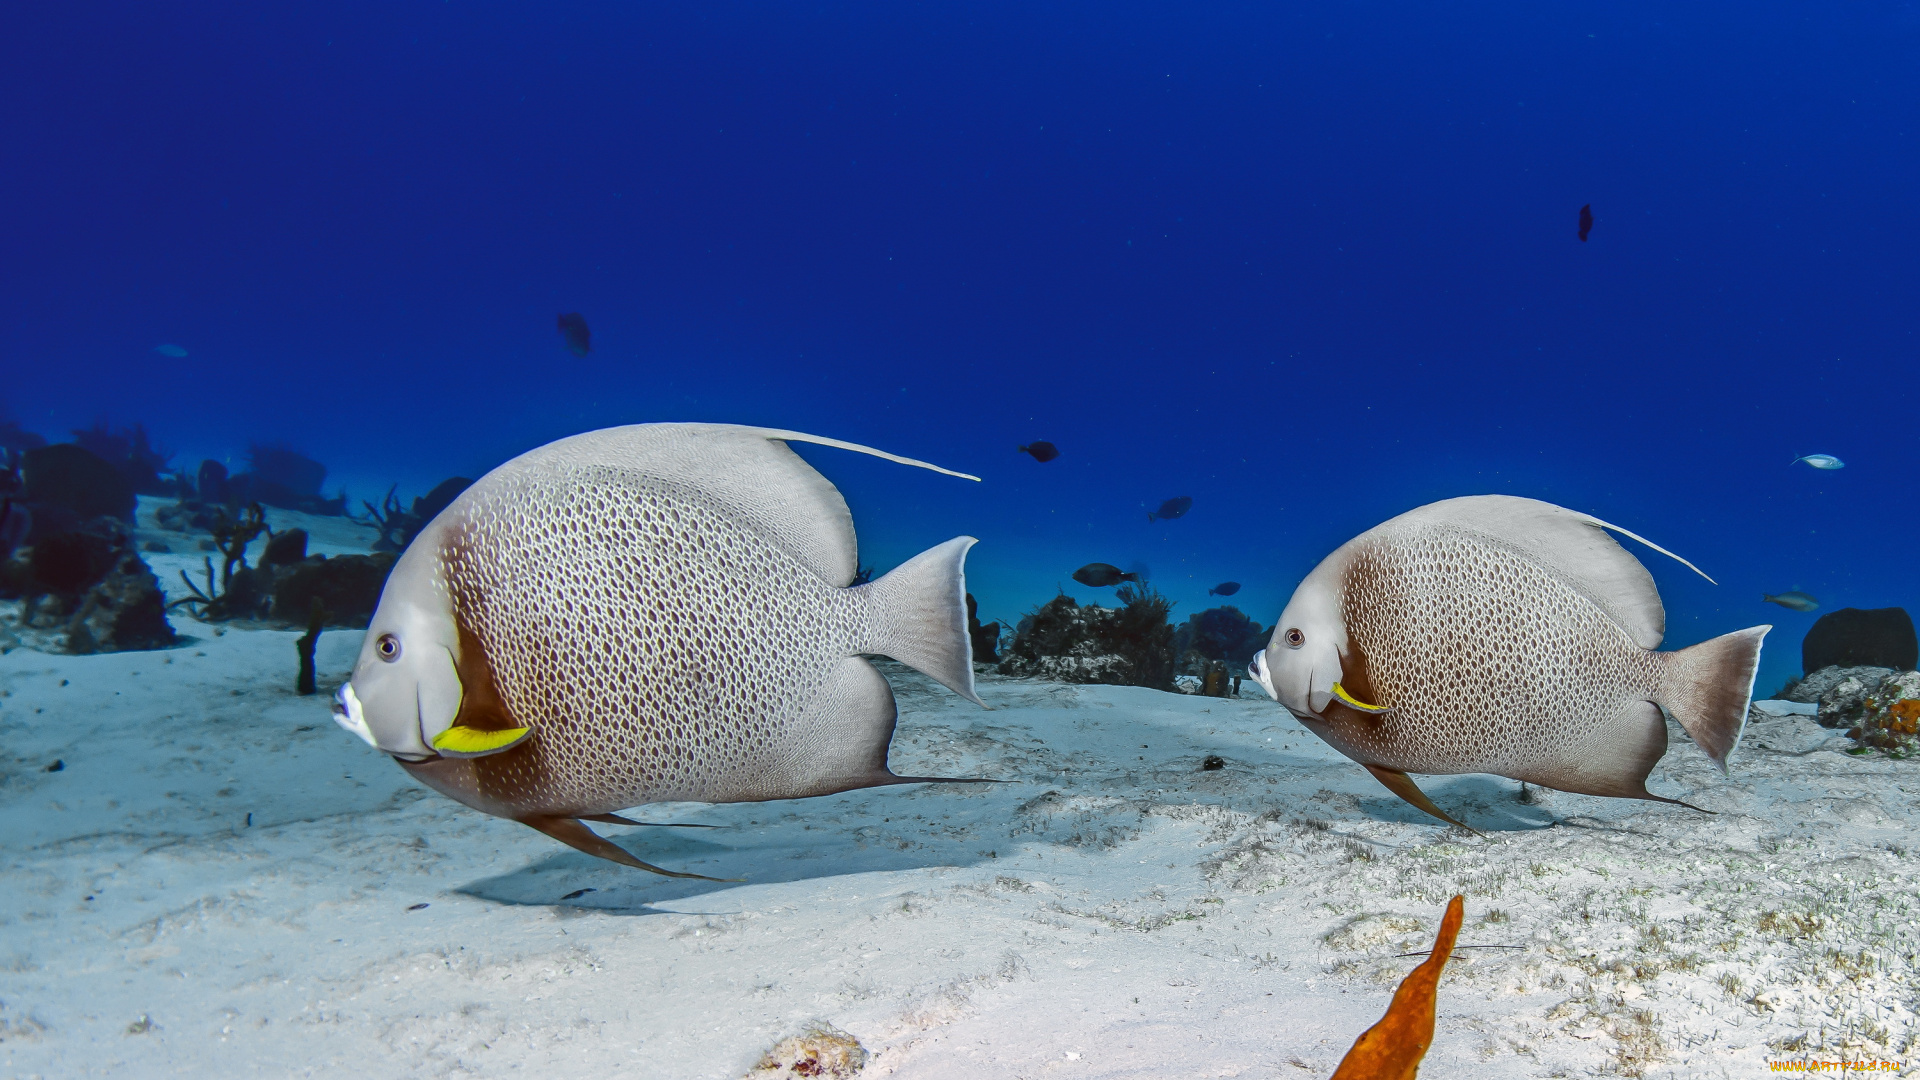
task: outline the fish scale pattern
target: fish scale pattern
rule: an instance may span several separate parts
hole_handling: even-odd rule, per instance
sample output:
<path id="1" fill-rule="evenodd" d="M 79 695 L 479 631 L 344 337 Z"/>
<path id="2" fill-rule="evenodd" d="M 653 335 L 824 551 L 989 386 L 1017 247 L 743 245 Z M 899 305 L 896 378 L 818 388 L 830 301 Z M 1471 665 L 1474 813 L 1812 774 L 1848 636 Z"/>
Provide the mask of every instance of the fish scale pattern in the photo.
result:
<path id="1" fill-rule="evenodd" d="M 1551 771 L 1555 763 L 1578 759 L 1628 701 L 1653 698 L 1660 686 L 1663 654 L 1642 649 L 1596 605 L 1522 554 L 1500 542 L 1456 528 L 1422 528 L 1360 544 L 1343 581 L 1343 613 L 1349 640 L 1365 655 L 1375 696 L 1393 712 L 1340 725 L 1338 735 L 1370 755 L 1365 760 L 1406 771 L 1429 773 L 1491 772 L 1509 774 Z"/>
<path id="2" fill-rule="evenodd" d="M 586 815 L 662 800 L 722 801 L 783 797 L 781 763 L 796 757 L 797 720 L 826 687 L 835 664 L 855 652 L 867 630 L 861 597 L 823 582 L 773 541 L 684 485 L 617 468 L 580 466 L 503 478 L 467 498 L 442 552 L 456 617 L 481 643 L 503 703 L 516 722 L 535 729 L 524 749 L 475 762 L 488 795 L 547 812 Z"/>

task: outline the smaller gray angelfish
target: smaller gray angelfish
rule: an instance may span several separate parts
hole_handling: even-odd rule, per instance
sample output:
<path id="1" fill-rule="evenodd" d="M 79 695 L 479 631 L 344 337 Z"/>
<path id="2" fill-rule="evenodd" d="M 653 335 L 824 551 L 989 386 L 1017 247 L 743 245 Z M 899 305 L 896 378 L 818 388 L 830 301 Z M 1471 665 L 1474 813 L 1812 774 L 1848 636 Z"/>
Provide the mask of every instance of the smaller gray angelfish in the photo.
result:
<path id="1" fill-rule="evenodd" d="M 1395 794 L 1437 818 L 1460 824 L 1432 803 L 1406 774 L 1491 773 L 1569 792 L 1674 802 L 1648 792 L 1644 781 L 1667 748 L 1666 714 L 1672 716 L 1721 769 L 1741 738 L 1763 639 L 1771 626 L 1755 626 L 1673 652 L 1655 652 L 1664 635 L 1664 611 L 1650 573 L 1605 531 L 1627 535 L 1699 572 L 1692 564 L 1613 524 L 1548 503 L 1507 496 L 1476 496 L 1434 503 L 1403 514 L 1351 540 L 1323 560 L 1299 586 L 1249 673 L 1311 731 L 1366 768 Z"/>
<path id="2" fill-rule="evenodd" d="M 1763 595 L 1762 602 L 1770 602 L 1797 612 L 1812 612 L 1820 607 L 1819 601 L 1810 595 L 1798 590 L 1794 590 L 1775 595 Z"/>

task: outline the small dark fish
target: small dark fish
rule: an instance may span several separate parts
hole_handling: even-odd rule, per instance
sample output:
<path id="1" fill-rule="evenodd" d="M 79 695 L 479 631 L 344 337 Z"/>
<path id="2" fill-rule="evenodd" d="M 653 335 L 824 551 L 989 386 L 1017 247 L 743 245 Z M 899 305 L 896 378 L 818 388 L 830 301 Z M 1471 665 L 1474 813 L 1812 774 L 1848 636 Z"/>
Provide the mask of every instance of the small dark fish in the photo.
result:
<path id="1" fill-rule="evenodd" d="M 1587 242 L 1594 220 L 1590 204 L 1582 207 L 1579 213 L 1578 234 L 1580 241 Z"/>
<path id="2" fill-rule="evenodd" d="M 1222 583 L 1209 590 L 1209 595 L 1216 595 L 1225 597 L 1235 595 L 1241 588 L 1241 583 L 1228 581 Z"/>
<path id="3" fill-rule="evenodd" d="M 421 902 L 409 906 L 406 910 L 409 911 L 416 911 L 424 909 L 430 906 L 429 903 Z"/>
<path id="4" fill-rule="evenodd" d="M 598 891 L 594 888 L 589 887 L 576 890 L 562 896 L 561 900 L 572 900 L 577 899 L 587 894 Z"/>
<path id="5" fill-rule="evenodd" d="M 1108 587 L 1124 582 L 1138 582 L 1140 579 L 1138 574 L 1123 571 L 1110 564 L 1096 562 L 1087 564 L 1074 572 L 1071 577 L 1079 583 L 1092 587 Z"/>
<path id="6" fill-rule="evenodd" d="M 1157 511 L 1148 512 L 1149 523 L 1155 520 L 1167 520 L 1180 518 L 1192 507 L 1193 499 L 1189 496 L 1178 496 L 1167 500 L 1161 504 Z"/>
<path id="7" fill-rule="evenodd" d="M 557 325 L 565 340 L 568 349 L 575 357 L 584 358 L 589 354 L 591 347 L 590 332 L 582 314 L 576 312 L 558 315 Z"/>
<path id="8" fill-rule="evenodd" d="M 1058 448 L 1050 442 L 1042 440 L 1018 447 L 1018 451 L 1031 455 L 1036 461 L 1044 463 L 1053 460 L 1059 456 Z"/>
<path id="9" fill-rule="evenodd" d="M 53 773 L 63 771 L 66 766 L 63 760 L 57 759 L 52 763 L 44 768 L 44 772 Z"/>
<path id="10" fill-rule="evenodd" d="M 1795 590 L 1776 595 L 1763 595 L 1763 602 L 1771 602 L 1798 612 L 1810 612 L 1820 607 L 1817 599 L 1801 591 Z"/>

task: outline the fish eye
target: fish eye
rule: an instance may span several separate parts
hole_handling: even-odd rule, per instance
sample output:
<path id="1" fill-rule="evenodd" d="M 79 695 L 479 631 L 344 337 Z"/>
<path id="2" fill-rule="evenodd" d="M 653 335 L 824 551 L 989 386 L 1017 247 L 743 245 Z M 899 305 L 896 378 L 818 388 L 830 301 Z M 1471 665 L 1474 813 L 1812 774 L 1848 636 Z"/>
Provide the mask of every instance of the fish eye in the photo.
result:
<path id="1" fill-rule="evenodd" d="M 400 657 L 402 649 L 401 642 L 397 636 L 390 633 L 381 635 L 376 642 L 376 652 L 382 660 L 390 663 L 395 661 Z"/>
<path id="2" fill-rule="evenodd" d="M 1289 648 L 1296 649 L 1300 648 L 1304 643 L 1304 634 L 1297 628 L 1289 628 L 1284 635 L 1284 639 Z"/>

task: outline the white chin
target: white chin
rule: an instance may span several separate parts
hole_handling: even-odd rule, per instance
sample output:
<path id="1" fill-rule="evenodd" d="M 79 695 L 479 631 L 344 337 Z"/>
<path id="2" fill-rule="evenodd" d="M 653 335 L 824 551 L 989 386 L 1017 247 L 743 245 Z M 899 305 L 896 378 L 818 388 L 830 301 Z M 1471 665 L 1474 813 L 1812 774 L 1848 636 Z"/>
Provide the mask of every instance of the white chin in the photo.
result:
<path id="1" fill-rule="evenodd" d="M 336 723 L 349 732 L 357 736 L 369 745 L 378 749 L 378 745 L 366 722 L 361 705 L 349 682 L 341 687 L 336 698 L 336 707 L 332 714 Z"/>

